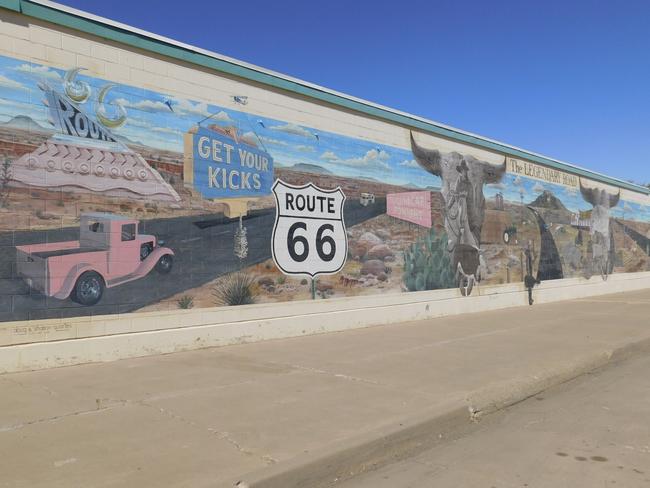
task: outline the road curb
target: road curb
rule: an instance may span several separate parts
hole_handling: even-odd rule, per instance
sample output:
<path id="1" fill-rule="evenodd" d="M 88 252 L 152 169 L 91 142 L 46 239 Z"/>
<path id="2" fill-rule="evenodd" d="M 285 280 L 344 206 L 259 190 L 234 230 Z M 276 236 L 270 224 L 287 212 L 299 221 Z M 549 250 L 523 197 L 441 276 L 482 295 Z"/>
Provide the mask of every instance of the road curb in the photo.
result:
<path id="1" fill-rule="evenodd" d="M 444 403 L 423 411 L 404 419 L 311 452 L 307 452 L 288 461 L 255 471 L 228 482 L 222 487 L 279 488 L 320 488 L 329 487 L 352 477 L 411 456 L 462 435 L 477 427 L 482 417 L 499 411 L 523 401 L 544 391 L 606 366 L 650 352 L 650 336 L 636 341 L 626 343 L 611 349 L 602 349 L 567 362 L 555 368 L 543 370 L 539 374 L 496 384 L 471 393 L 462 398 L 449 399 Z"/>

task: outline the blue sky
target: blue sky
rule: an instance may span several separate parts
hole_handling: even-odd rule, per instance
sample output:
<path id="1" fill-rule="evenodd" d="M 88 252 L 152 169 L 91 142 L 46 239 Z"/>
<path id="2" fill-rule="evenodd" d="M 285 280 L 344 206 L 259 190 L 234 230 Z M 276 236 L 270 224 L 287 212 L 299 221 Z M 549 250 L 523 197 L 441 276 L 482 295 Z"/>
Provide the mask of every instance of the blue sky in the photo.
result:
<path id="1" fill-rule="evenodd" d="M 62 3 L 320 84 L 623 179 L 650 182 L 650 65 L 647 61 L 650 50 L 650 2 L 640 0 L 613 2 L 588 0 L 528 2 L 514 1 L 424 1 L 389 2 L 336 0 L 318 3 L 294 0 L 233 2 L 193 1 L 191 5 L 159 0 L 124 1 L 62 0 Z"/>

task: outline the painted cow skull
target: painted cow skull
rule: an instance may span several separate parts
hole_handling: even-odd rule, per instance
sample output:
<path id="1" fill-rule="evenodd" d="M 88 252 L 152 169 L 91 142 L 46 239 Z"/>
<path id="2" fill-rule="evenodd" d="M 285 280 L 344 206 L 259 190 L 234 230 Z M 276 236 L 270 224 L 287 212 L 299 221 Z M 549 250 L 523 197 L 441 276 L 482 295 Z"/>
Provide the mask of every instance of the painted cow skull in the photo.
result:
<path id="1" fill-rule="evenodd" d="M 426 149 L 417 144 L 411 132 L 411 147 L 416 160 L 421 167 L 430 173 L 440 177 L 442 181 L 442 195 L 445 202 L 445 227 L 448 237 L 448 251 L 453 252 L 458 244 L 470 245 L 478 250 L 480 246 L 480 239 L 485 209 L 485 198 L 483 192 L 483 185 L 499 182 L 506 170 L 505 157 L 502 165 L 494 165 L 469 155 L 463 155 L 457 152 L 443 153 L 435 149 Z"/>
<path id="2" fill-rule="evenodd" d="M 590 222 L 590 234 L 594 237 L 598 244 L 604 247 L 603 252 L 606 253 L 611 249 L 610 234 L 610 209 L 618 205 L 620 198 L 620 188 L 617 194 L 610 194 L 605 189 L 591 188 L 584 187 L 580 179 L 580 191 L 583 198 L 593 206 Z"/>

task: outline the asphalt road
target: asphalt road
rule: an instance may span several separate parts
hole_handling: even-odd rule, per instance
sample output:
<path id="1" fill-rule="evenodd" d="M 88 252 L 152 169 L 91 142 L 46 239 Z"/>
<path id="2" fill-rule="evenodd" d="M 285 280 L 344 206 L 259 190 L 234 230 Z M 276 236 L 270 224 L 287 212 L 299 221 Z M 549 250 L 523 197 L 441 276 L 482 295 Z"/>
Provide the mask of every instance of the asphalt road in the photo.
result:
<path id="1" fill-rule="evenodd" d="M 161 275 L 153 271 L 144 278 L 106 290 L 100 302 L 96 305 L 88 307 L 80 306 L 69 299 L 61 300 L 30 292 L 26 284 L 15 273 L 15 246 L 26 244 L 75 240 L 79 238 L 79 228 L 69 228 L 40 231 L 21 231 L 0 233 L 0 321 L 53 318 L 122 313 L 130 312 L 149 304 L 157 302 L 182 291 L 199 286 L 219 276 L 271 258 L 271 238 L 275 215 L 275 210 L 257 213 L 244 220 L 247 231 L 249 254 L 242 263 L 233 253 L 235 231 L 238 226 L 238 220 L 231 220 L 219 215 L 148 220 L 141 223 L 140 232 L 156 236 L 175 252 L 174 268 L 169 275 Z M 364 207 L 357 201 L 346 201 L 344 210 L 345 224 L 349 227 L 384 213 L 386 209 L 385 200 L 379 198 L 375 204 Z"/>
<path id="2" fill-rule="evenodd" d="M 544 220 L 536 209 L 528 206 L 528 209 L 535 215 L 540 233 L 540 251 L 537 276 L 537 280 L 541 281 L 559 279 L 563 279 L 562 263 L 553 237 Z"/>
<path id="3" fill-rule="evenodd" d="M 485 418 L 476 431 L 464 437 L 447 442 L 412 458 L 336 485 L 342 488 L 479 488 L 613 488 L 650 486 L 650 361 L 650 357 L 645 356 L 601 370 L 547 391 L 492 417 Z"/>

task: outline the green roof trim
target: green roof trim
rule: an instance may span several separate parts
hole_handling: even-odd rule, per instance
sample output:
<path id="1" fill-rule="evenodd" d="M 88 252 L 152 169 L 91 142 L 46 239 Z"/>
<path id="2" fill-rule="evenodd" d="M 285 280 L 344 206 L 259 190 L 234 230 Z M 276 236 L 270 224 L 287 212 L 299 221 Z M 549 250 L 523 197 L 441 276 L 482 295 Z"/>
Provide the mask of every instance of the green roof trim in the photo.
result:
<path id="1" fill-rule="evenodd" d="M 20 0 L 0 0 L 0 7 L 3 8 L 15 11 L 20 11 Z"/>
<path id="2" fill-rule="evenodd" d="M 85 17 L 58 9 L 53 6 L 34 2 L 29 0 L 0 0 L 0 7 L 20 12 L 28 16 L 171 58 L 200 66 L 233 76 L 297 94 L 323 102 L 404 126 L 519 158 L 542 164 L 553 168 L 640 193 L 650 194 L 650 189 L 545 157 L 446 127 L 411 116 L 323 90 L 289 79 L 202 53 L 148 36 L 144 33 L 135 32 L 91 18 Z"/>

